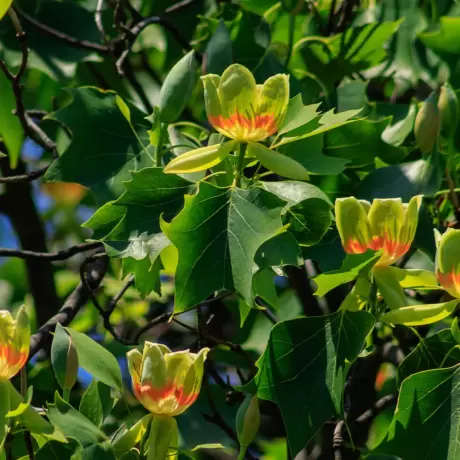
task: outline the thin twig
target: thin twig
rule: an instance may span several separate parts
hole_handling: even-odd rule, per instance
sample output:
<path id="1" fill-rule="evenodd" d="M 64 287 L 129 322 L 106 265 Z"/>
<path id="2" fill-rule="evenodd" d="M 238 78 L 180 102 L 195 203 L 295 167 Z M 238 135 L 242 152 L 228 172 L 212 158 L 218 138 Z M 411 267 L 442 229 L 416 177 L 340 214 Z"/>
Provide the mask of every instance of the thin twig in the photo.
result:
<path id="1" fill-rule="evenodd" d="M 106 256 L 95 259 L 87 272 L 84 283 L 80 282 L 73 292 L 66 300 L 57 314 L 50 319 L 31 337 L 30 344 L 29 360 L 40 350 L 50 342 L 52 336 L 51 335 L 58 323 L 64 326 L 68 326 L 89 299 L 89 293 L 100 285 L 104 277 L 108 267 L 108 262 L 109 258 Z"/>
<path id="2" fill-rule="evenodd" d="M 35 458 L 34 450 L 32 441 L 30 431 L 26 430 L 25 432 L 24 430 L 24 438 L 29 460 L 34 460 Z"/>
<path id="3" fill-rule="evenodd" d="M 333 438 L 333 444 L 334 460 L 342 460 L 342 447 L 344 442 L 343 435 L 343 430 L 345 426 L 345 421 L 341 420 L 336 424 L 334 431 Z"/>
<path id="4" fill-rule="evenodd" d="M 133 285 L 135 280 L 135 276 L 131 275 L 123 286 L 120 290 L 110 301 L 106 309 L 106 314 L 110 316 L 113 312 L 118 302 L 123 296 L 129 288 Z"/>
<path id="5" fill-rule="evenodd" d="M 0 248 L 0 257 L 13 257 L 23 259 L 43 259 L 51 261 L 60 261 L 65 260 L 75 255 L 83 252 L 102 248 L 102 243 L 96 242 L 89 242 L 80 244 L 55 252 L 49 253 L 45 252 L 45 253 L 23 250 L 4 248 Z"/>
<path id="6" fill-rule="evenodd" d="M 63 41 L 68 45 L 74 48 L 85 49 L 100 52 L 98 53 L 106 54 L 110 51 L 108 47 L 100 44 L 87 41 L 83 39 L 81 40 L 74 37 L 70 36 L 44 24 L 39 21 L 31 16 L 20 9 L 16 7 L 15 9 L 19 16 L 37 28 L 41 32 L 59 39 Z"/>
<path id="7" fill-rule="evenodd" d="M 103 24 L 102 19 L 102 15 L 104 0 L 98 0 L 95 13 L 95 19 L 96 25 L 100 34 L 102 41 L 107 44 L 106 39 L 106 35 Z"/>

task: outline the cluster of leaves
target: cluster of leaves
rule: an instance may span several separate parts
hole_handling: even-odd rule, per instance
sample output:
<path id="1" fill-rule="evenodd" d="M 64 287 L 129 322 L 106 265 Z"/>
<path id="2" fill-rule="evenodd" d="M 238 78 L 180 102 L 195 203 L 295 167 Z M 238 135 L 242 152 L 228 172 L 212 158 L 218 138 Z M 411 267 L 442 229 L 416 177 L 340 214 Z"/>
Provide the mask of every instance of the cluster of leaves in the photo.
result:
<path id="1" fill-rule="evenodd" d="M 241 457 L 275 459 L 293 458 L 301 451 L 323 458 L 456 459 L 459 441 L 457 396 L 460 353 L 457 319 L 451 316 L 457 305 L 438 285 L 433 273 L 436 248 L 432 228 L 460 227 L 457 193 L 460 133 L 456 123 L 448 138 L 435 132 L 433 146 L 425 152 L 414 134 L 415 119 L 428 95 L 446 82 L 459 89 L 460 5 L 453 1 L 380 0 L 363 2 L 243 0 L 234 3 L 187 0 L 172 6 L 167 2 L 19 0 L 0 22 L 0 56 L 3 69 L 21 69 L 27 43 L 28 55 L 20 89 L 6 72 L 0 72 L 1 171 L 7 183 L 0 208 L 11 220 L 24 249 L 43 251 L 43 247 L 28 247 L 23 232 L 35 232 L 36 209 L 20 218 L 14 213 L 34 191 L 38 202 L 51 195 L 53 202 L 41 217 L 48 225 L 48 243 L 58 250 L 85 239 L 100 244 L 99 253 L 84 260 L 56 265 L 51 283 L 56 301 L 74 299 L 81 283 L 88 291 L 70 328 L 51 322 L 55 329 L 49 361 L 45 352 L 28 363 L 28 378 L 33 387 L 23 401 L 12 387 L 1 388 L 11 407 L 1 415 L 12 422 L 0 458 L 119 459 L 153 458 L 144 451 L 150 419 L 131 395 L 124 354 L 145 339 L 163 342 L 176 349 L 211 347 L 203 391 L 196 405 L 178 418 L 182 456 L 208 458 L 218 446 L 234 453 L 241 442 Z M 245 157 L 211 150 L 222 162 L 211 162 L 206 170 L 169 174 L 164 168 L 174 159 L 196 149 L 222 144 L 227 139 L 215 133 L 207 119 L 200 76 L 223 73 L 234 62 L 248 67 L 259 84 L 279 73 L 289 74 L 290 98 L 286 116 L 274 135 L 260 143 L 261 151 Z M 372 284 L 372 273 L 381 253 L 344 255 L 335 223 L 333 204 L 340 197 L 409 199 L 424 194 L 417 232 L 411 249 L 391 272 L 393 278 Z M 15 308 L 24 301 L 38 328 L 57 311 L 43 305 L 32 278 L 42 269 L 26 260 L 11 259 L 0 268 L 6 306 Z M 423 322 L 383 317 L 394 282 L 403 306 L 450 305 L 438 319 L 439 311 L 422 310 Z M 246 393 L 263 415 L 256 438 L 244 441 L 234 419 Z M 111 263 L 97 292 L 87 285 L 87 264 L 109 258 Z M 34 177 L 19 178 L 27 163 L 33 172 L 45 164 L 46 174 L 35 192 L 29 183 Z M 31 138 L 47 150 L 37 159 L 30 158 Z M 38 415 L 33 406 L 44 406 L 46 419 Z M 299 172 L 308 171 L 308 180 L 295 180 Z M 17 177 L 18 184 L 8 185 L 8 176 Z"/>

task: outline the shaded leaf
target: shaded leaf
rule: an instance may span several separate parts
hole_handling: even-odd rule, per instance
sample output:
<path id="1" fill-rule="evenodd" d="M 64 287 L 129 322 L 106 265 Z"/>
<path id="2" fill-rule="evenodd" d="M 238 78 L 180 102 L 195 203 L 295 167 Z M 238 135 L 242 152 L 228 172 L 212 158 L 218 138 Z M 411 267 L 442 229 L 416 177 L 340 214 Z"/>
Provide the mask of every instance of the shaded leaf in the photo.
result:
<path id="1" fill-rule="evenodd" d="M 361 351 L 367 336 L 373 328 L 374 320 L 370 313 L 361 312 L 340 312 L 320 317 L 303 318 L 286 321 L 276 324 L 272 329 L 266 351 L 257 363 L 259 371 L 250 387 L 257 391 L 258 398 L 271 400 L 279 406 L 286 427 L 289 445 L 293 457 L 310 441 L 325 422 L 335 415 L 339 417 L 342 412 L 343 387 L 346 378 L 348 366 L 346 361 L 353 362 Z"/>
<path id="2" fill-rule="evenodd" d="M 186 196 L 184 209 L 169 223 L 162 222 L 163 231 L 179 251 L 179 260 L 176 272 L 176 284 L 175 311 L 184 311 L 196 305 L 217 290 L 226 289 L 239 293 L 248 303 L 252 303 L 252 291 L 251 282 L 254 265 L 254 256 L 263 243 L 282 231 L 281 212 L 284 202 L 275 196 L 257 187 L 246 190 L 235 188 L 219 188 L 203 181 L 199 186 L 197 194 L 192 196 Z M 200 282 L 205 276 L 207 283 Z"/>

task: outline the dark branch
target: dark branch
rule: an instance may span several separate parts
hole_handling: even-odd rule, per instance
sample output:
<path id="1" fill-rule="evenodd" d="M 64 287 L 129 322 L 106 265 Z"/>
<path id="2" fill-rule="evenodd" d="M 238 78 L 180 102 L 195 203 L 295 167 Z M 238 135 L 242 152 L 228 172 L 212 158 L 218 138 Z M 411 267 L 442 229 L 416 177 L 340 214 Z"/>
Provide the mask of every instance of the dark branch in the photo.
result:
<path id="1" fill-rule="evenodd" d="M 58 313 L 49 320 L 31 337 L 29 359 L 33 357 L 37 352 L 49 344 L 52 337 L 50 333 L 54 331 L 55 327 L 59 323 L 64 326 L 68 326 L 80 310 L 90 298 L 90 293 L 98 287 L 102 281 L 108 268 L 108 257 L 102 257 L 94 260 L 92 264 L 88 266 L 88 270 L 85 279 L 85 283 L 81 282 L 78 285 L 62 306 Z"/>
<path id="2" fill-rule="evenodd" d="M 68 45 L 74 48 L 96 51 L 100 53 L 105 54 L 109 53 L 109 47 L 96 43 L 90 42 L 86 40 L 81 40 L 74 37 L 70 36 L 44 24 L 39 21 L 18 8 L 15 8 L 19 16 L 43 33 L 59 39 L 63 41 Z"/>
<path id="3" fill-rule="evenodd" d="M 46 252 L 38 252 L 23 250 L 4 248 L 0 248 L 0 257 L 12 257 L 24 259 L 42 259 L 52 261 L 60 261 L 65 260 L 75 255 L 83 252 L 102 248 L 102 243 L 96 242 L 89 242 L 76 245 L 60 251 L 50 253 Z"/>

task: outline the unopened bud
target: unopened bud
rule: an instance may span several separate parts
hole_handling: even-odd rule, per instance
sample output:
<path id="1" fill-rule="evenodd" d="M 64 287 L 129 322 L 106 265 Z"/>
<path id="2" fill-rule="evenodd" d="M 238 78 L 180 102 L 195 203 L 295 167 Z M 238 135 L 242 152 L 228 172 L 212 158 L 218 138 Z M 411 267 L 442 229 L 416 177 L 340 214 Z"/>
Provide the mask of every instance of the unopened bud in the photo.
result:
<path id="1" fill-rule="evenodd" d="M 454 339 L 457 343 L 458 344 L 460 344 L 460 328 L 458 323 L 458 319 L 459 318 L 455 317 L 452 322 L 451 327 L 451 333 Z"/>
<path id="2" fill-rule="evenodd" d="M 453 135 L 457 126 L 458 120 L 458 102 L 457 97 L 451 86 L 446 82 L 441 88 L 438 103 L 438 107 L 440 115 L 441 125 L 441 134 L 446 138 L 450 139 Z"/>
<path id="3" fill-rule="evenodd" d="M 238 440 L 240 444 L 240 451 L 238 459 L 244 459 L 245 454 L 248 447 L 255 437 L 259 429 L 260 423 L 260 414 L 257 395 L 248 395 L 243 402 L 238 410 L 236 417 L 236 429 Z"/>
<path id="4" fill-rule="evenodd" d="M 433 91 L 430 95 L 424 102 L 417 115 L 415 122 L 414 133 L 417 144 L 422 152 L 423 153 L 431 153 L 438 137 L 440 125 L 440 117 L 437 104 L 438 100 L 438 96 L 436 92 Z"/>
<path id="5" fill-rule="evenodd" d="M 60 324 L 57 324 L 51 349 L 51 361 L 57 381 L 63 390 L 70 390 L 75 384 L 79 366 L 77 353 L 71 337 Z"/>

